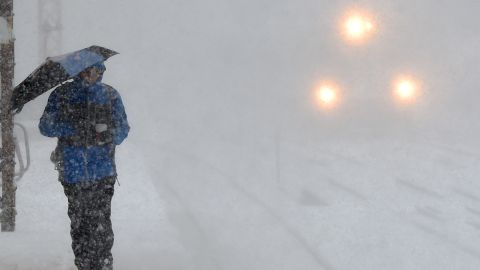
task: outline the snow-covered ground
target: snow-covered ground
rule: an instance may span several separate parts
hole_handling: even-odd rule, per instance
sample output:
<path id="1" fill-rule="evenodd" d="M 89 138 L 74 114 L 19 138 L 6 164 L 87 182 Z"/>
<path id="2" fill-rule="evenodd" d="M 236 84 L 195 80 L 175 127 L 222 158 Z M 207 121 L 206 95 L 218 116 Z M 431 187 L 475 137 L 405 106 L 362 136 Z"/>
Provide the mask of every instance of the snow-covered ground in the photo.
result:
<path id="1" fill-rule="evenodd" d="M 14 233 L 0 233 L 0 270 L 19 269 L 76 269 L 73 265 L 73 254 L 70 247 L 69 222 L 67 214 L 67 202 L 60 184 L 57 180 L 57 174 L 49 160 L 49 154 L 56 143 L 54 139 L 42 137 L 39 133 L 35 123 L 31 122 L 28 130 L 31 137 L 31 153 L 33 162 L 30 169 L 18 183 L 17 200 L 17 227 Z M 119 269 L 155 269 L 159 268 L 174 269 L 185 269 L 182 262 L 188 260 L 184 258 L 185 254 L 183 247 L 178 244 L 175 238 L 176 232 L 166 217 L 164 199 L 160 197 L 147 170 L 142 156 L 126 144 L 118 152 L 126 158 L 118 160 L 120 185 L 116 185 L 116 192 L 113 202 L 113 212 L 112 219 L 116 236 L 115 243 L 116 263 Z"/>
<path id="2" fill-rule="evenodd" d="M 238 145 L 212 140 L 197 145 L 184 141 L 185 148 L 141 143 L 133 138 L 119 148 L 118 165 L 121 185 L 117 186 L 113 206 L 113 222 L 116 237 L 114 251 L 116 269 L 312 269 L 476 269 L 480 259 L 480 197 L 475 176 L 479 174 L 477 154 L 458 147 L 411 141 L 339 142 L 313 146 L 306 149 L 293 142 L 282 142 L 277 149 L 268 141 L 258 141 L 249 145 Z M 18 184 L 17 209 L 17 232 L 0 234 L 0 270 L 23 269 L 51 270 L 73 269 L 73 255 L 70 249 L 69 228 L 65 198 L 48 157 L 55 141 L 39 135 L 32 123 L 32 168 Z M 247 147 L 258 149 L 254 155 Z"/>

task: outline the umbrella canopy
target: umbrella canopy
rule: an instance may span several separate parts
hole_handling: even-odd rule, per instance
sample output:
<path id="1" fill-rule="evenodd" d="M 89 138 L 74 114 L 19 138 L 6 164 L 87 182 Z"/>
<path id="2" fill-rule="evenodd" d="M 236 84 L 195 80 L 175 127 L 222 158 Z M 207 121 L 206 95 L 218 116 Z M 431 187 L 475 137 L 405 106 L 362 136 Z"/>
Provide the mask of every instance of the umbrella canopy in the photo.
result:
<path id="1" fill-rule="evenodd" d="M 20 111 L 25 104 L 43 93 L 60 84 L 76 76 L 84 70 L 96 64 L 103 62 L 112 56 L 118 54 L 117 52 L 100 46 L 92 46 L 81 50 L 66 54 L 49 58 L 16 87 L 14 89 L 12 97 L 12 110 Z"/>

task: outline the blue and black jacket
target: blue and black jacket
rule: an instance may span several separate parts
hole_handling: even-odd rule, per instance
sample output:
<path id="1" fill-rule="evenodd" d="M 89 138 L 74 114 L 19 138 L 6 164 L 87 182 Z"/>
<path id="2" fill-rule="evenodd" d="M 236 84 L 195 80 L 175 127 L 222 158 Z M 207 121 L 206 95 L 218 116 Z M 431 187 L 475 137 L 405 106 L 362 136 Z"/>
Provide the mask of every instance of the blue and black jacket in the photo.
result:
<path id="1" fill-rule="evenodd" d="M 130 129 L 120 94 L 113 88 L 98 81 L 90 86 L 78 77 L 72 81 L 57 88 L 51 94 L 44 112 L 40 120 L 39 127 L 41 133 L 45 136 L 58 138 L 58 144 L 53 156 L 60 174 L 61 181 L 70 184 L 99 180 L 111 176 L 116 176 L 115 160 L 114 156 L 115 146 L 120 144 L 127 136 Z"/>

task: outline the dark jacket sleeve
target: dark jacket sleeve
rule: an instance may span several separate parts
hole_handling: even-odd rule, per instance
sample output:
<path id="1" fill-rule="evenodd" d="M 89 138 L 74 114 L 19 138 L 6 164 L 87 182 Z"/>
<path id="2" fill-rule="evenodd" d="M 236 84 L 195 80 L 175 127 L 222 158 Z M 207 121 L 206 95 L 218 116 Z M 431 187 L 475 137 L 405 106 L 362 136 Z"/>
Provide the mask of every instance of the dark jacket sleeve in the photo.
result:
<path id="1" fill-rule="evenodd" d="M 51 93 L 49 97 L 48 102 L 39 123 L 39 128 L 42 135 L 49 137 L 66 137 L 71 136 L 75 134 L 75 130 L 72 124 L 68 122 L 60 120 L 59 115 L 59 110 L 60 106 L 59 101 L 59 96 L 60 92 L 58 88 Z"/>
<path id="2" fill-rule="evenodd" d="M 120 145 L 123 141 L 128 135 L 130 129 L 122 100 L 118 92 L 115 90 L 113 91 L 112 104 L 113 122 L 114 126 L 113 131 L 113 141 L 116 145 Z"/>

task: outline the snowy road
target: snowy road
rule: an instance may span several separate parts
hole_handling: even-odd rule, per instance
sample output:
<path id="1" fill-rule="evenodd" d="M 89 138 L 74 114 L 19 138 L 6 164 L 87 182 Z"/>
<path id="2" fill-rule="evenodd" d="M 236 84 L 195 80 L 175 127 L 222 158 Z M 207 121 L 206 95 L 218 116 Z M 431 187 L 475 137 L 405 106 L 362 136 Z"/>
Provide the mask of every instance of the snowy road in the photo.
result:
<path id="1" fill-rule="evenodd" d="M 170 219 L 184 236 L 182 241 L 195 256 L 200 269 L 475 269 L 480 260 L 478 215 L 480 203 L 474 176 L 478 174 L 476 154 L 457 147 L 421 142 L 397 141 L 382 141 L 363 143 L 353 142 L 319 145 L 308 148 L 285 142 L 281 147 L 277 163 L 270 142 L 257 142 L 250 145 L 238 145 L 220 140 L 202 138 L 199 144 L 186 140 L 165 146 L 152 144 L 157 151 L 149 153 L 162 156 L 157 164 L 152 164 L 150 171 L 158 177 L 157 187 L 163 188 L 166 197 L 170 194 L 178 204 L 174 211 L 176 218 Z M 281 168 L 275 176 L 275 163 Z"/>

